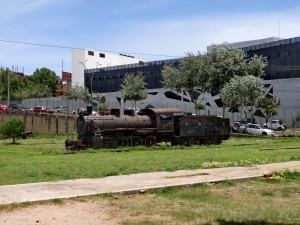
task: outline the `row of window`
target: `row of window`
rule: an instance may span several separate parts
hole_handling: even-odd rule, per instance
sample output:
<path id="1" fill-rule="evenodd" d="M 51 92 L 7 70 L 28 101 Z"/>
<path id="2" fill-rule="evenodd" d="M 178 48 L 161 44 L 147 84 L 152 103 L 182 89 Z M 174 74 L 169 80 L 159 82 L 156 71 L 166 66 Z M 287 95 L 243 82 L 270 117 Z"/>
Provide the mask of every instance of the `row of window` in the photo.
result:
<path id="1" fill-rule="evenodd" d="M 88 55 L 93 56 L 94 56 L 94 51 L 88 51 Z M 105 58 L 105 54 L 103 53 L 99 53 L 99 57 L 104 58 Z"/>
<path id="2" fill-rule="evenodd" d="M 296 43 L 300 42 L 300 37 L 294 37 L 296 38 L 285 39 L 277 41 L 270 42 L 256 45 L 250 46 L 243 48 L 241 48 L 245 51 L 249 51 L 262 49 L 267 48 L 283 45 L 292 44 L 292 43 Z"/>

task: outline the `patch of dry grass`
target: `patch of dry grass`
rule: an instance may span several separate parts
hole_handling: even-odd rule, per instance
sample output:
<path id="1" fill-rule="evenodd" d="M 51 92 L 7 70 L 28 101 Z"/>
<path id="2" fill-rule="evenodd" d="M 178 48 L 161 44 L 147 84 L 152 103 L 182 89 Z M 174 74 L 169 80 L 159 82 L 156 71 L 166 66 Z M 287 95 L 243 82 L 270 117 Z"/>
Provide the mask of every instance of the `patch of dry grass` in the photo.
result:
<path id="1" fill-rule="evenodd" d="M 197 224 L 217 224 L 221 225 L 234 224 L 239 225 L 262 224 L 268 225 L 273 224 L 279 225 L 294 224 L 300 224 L 300 179 L 299 176 L 291 181 L 283 178 L 279 178 L 272 180 L 267 180 L 263 179 L 255 181 L 250 181 L 243 183 L 228 183 L 201 185 L 194 187 L 186 187 L 162 189 L 141 195 L 120 195 L 111 198 L 111 202 L 115 216 L 122 218 L 124 225 L 158 225 L 165 224 L 180 225 L 184 224 L 188 225 Z"/>

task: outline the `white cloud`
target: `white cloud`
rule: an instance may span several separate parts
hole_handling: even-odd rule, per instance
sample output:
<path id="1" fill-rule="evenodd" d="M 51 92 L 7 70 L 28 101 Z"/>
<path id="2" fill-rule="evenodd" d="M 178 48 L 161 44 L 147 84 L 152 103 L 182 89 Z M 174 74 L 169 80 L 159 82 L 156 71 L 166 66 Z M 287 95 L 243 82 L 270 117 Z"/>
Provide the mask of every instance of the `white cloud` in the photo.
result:
<path id="1" fill-rule="evenodd" d="M 135 23 L 127 24 L 126 28 L 130 27 L 127 33 L 124 33 L 120 39 L 116 40 L 116 48 L 131 52 L 139 52 L 180 56 L 189 51 L 197 52 L 198 50 L 202 52 L 206 51 L 206 47 L 211 44 L 219 44 L 225 42 L 237 42 L 279 36 L 279 20 L 280 22 L 280 36 L 283 38 L 289 38 L 299 36 L 300 8 L 295 8 L 290 11 L 279 12 L 275 11 L 271 12 L 242 14 L 238 13 L 234 14 L 224 14 L 220 16 L 216 15 L 192 17 L 183 19 L 179 17 L 177 20 L 151 21 L 146 24 Z"/>

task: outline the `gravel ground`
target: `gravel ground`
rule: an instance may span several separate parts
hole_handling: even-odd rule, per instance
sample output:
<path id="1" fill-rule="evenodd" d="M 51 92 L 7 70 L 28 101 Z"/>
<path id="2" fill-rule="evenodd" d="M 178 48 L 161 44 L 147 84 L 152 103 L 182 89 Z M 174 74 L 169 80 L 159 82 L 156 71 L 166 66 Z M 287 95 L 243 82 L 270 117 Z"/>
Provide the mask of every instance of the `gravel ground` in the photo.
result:
<path id="1" fill-rule="evenodd" d="M 0 224 L 7 225 L 85 225 L 116 225 L 120 224 L 117 218 L 112 218 L 110 213 L 110 209 L 107 202 L 103 201 L 93 201 L 89 200 L 84 202 L 80 202 L 71 200 L 65 200 L 62 204 L 44 203 L 36 204 L 23 208 L 15 208 L 11 210 L 4 210 L 0 211 Z"/>

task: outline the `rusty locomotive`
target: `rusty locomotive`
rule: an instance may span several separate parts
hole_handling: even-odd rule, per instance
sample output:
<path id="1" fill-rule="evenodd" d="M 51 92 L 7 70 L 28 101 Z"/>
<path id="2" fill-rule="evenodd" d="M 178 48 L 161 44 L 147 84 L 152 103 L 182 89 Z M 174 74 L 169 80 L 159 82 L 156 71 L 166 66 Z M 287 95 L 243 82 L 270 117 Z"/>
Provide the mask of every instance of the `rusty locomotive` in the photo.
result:
<path id="1" fill-rule="evenodd" d="M 76 125 L 78 135 L 78 139 L 74 141 L 67 140 L 65 144 L 67 149 L 79 149 L 88 147 L 99 148 L 115 148 L 121 146 L 133 146 L 142 145 L 151 146 L 163 142 L 171 142 L 172 145 L 182 145 L 219 144 L 224 140 L 228 139 L 230 134 L 229 127 L 229 119 L 213 116 L 199 116 L 184 114 L 182 110 L 177 108 L 150 108 L 141 110 L 136 114 L 130 110 L 125 111 L 121 115 L 119 110 L 115 111 L 114 115 L 96 116 L 79 114 Z"/>

